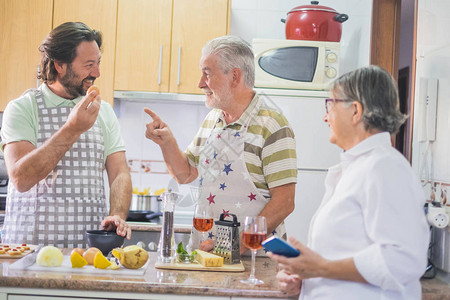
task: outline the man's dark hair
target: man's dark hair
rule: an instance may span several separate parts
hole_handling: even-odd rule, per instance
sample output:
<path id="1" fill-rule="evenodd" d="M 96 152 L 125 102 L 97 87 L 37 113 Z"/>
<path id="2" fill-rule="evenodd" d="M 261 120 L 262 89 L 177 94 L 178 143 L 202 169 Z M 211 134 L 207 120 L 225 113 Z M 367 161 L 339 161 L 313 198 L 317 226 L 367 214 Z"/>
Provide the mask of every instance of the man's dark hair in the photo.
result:
<path id="1" fill-rule="evenodd" d="M 80 22 L 66 22 L 53 29 L 38 48 L 41 53 L 41 69 L 37 77 L 47 83 L 51 83 L 55 82 L 58 73 L 55 67 L 55 61 L 69 64 L 73 62 L 77 54 L 76 50 L 79 44 L 84 41 L 90 42 L 95 40 L 100 50 L 102 45 L 102 35 L 99 31 L 90 29 L 88 26 Z"/>

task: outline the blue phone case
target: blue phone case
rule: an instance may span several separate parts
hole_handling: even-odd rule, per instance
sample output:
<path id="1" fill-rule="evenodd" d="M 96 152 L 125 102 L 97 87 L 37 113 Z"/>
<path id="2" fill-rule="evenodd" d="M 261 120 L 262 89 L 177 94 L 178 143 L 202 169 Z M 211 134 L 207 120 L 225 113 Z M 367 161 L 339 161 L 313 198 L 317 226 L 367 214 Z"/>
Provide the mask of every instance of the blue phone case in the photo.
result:
<path id="1" fill-rule="evenodd" d="M 297 249 L 293 247 L 283 240 L 278 238 L 274 236 L 271 237 L 263 241 L 261 244 L 266 250 L 278 255 L 282 255 L 288 257 L 296 257 L 300 255 L 300 251 Z"/>

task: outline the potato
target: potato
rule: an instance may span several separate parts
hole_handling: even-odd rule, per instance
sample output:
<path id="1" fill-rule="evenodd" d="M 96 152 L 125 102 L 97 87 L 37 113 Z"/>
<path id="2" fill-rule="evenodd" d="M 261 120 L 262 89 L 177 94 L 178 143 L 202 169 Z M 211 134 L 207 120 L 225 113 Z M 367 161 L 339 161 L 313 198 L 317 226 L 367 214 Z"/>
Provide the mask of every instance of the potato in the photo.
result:
<path id="1" fill-rule="evenodd" d="M 63 261 L 63 255 L 60 249 L 57 248 L 53 246 L 44 246 L 39 252 L 36 259 L 37 264 L 41 266 L 50 267 L 57 267 L 62 265 Z"/>
<path id="2" fill-rule="evenodd" d="M 120 262 L 123 267 L 130 269 L 138 269 L 142 267 L 147 261 L 149 256 L 147 252 L 139 246 L 135 245 L 131 245 L 124 248 L 117 248 L 112 251 L 113 256 L 117 258 Z"/>

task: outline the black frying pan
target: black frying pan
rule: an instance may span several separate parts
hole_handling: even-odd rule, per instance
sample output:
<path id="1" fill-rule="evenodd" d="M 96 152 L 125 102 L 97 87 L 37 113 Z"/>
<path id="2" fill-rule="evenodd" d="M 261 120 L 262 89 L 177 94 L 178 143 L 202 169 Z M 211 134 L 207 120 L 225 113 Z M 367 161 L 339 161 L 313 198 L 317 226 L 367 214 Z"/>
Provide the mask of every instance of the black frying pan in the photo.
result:
<path id="1" fill-rule="evenodd" d="M 162 216 L 162 214 L 161 212 L 157 212 L 141 210 L 137 211 L 133 210 L 130 210 L 127 217 L 127 221 L 141 221 L 146 222 L 157 217 Z"/>

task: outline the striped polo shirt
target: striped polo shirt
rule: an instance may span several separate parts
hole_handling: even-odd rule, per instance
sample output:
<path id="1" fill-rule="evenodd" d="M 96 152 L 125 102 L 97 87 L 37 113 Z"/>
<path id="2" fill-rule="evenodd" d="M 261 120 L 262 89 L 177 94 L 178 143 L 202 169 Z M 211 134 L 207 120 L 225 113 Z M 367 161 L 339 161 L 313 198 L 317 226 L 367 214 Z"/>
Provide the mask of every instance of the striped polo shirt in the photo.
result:
<path id="1" fill-rule="evenodd" d="M 222 128 L 226 127 L 237 130 L 248 123 L 248 129 L 245 136 L 244 147 L 244 160 L 251 179 L 261 194 L 266 198 L 270 198 L 269 189 L 286 184 L 297 182 L 297 169 L 296 146 L 294 133 L 287 120 L 279 111 L 271 107 L 256 94 L 240 118 L 236 121 L 227 125 L 222 111 L 218 109 L 214 109 L 210 111 L 204 120 L 199 130 L 191 143 L 186 149 L 186 153 L 190 164 L 196 167 L 198 166 L 200 154 L 203 149 L 209 136 L 214 128 Z"/>

